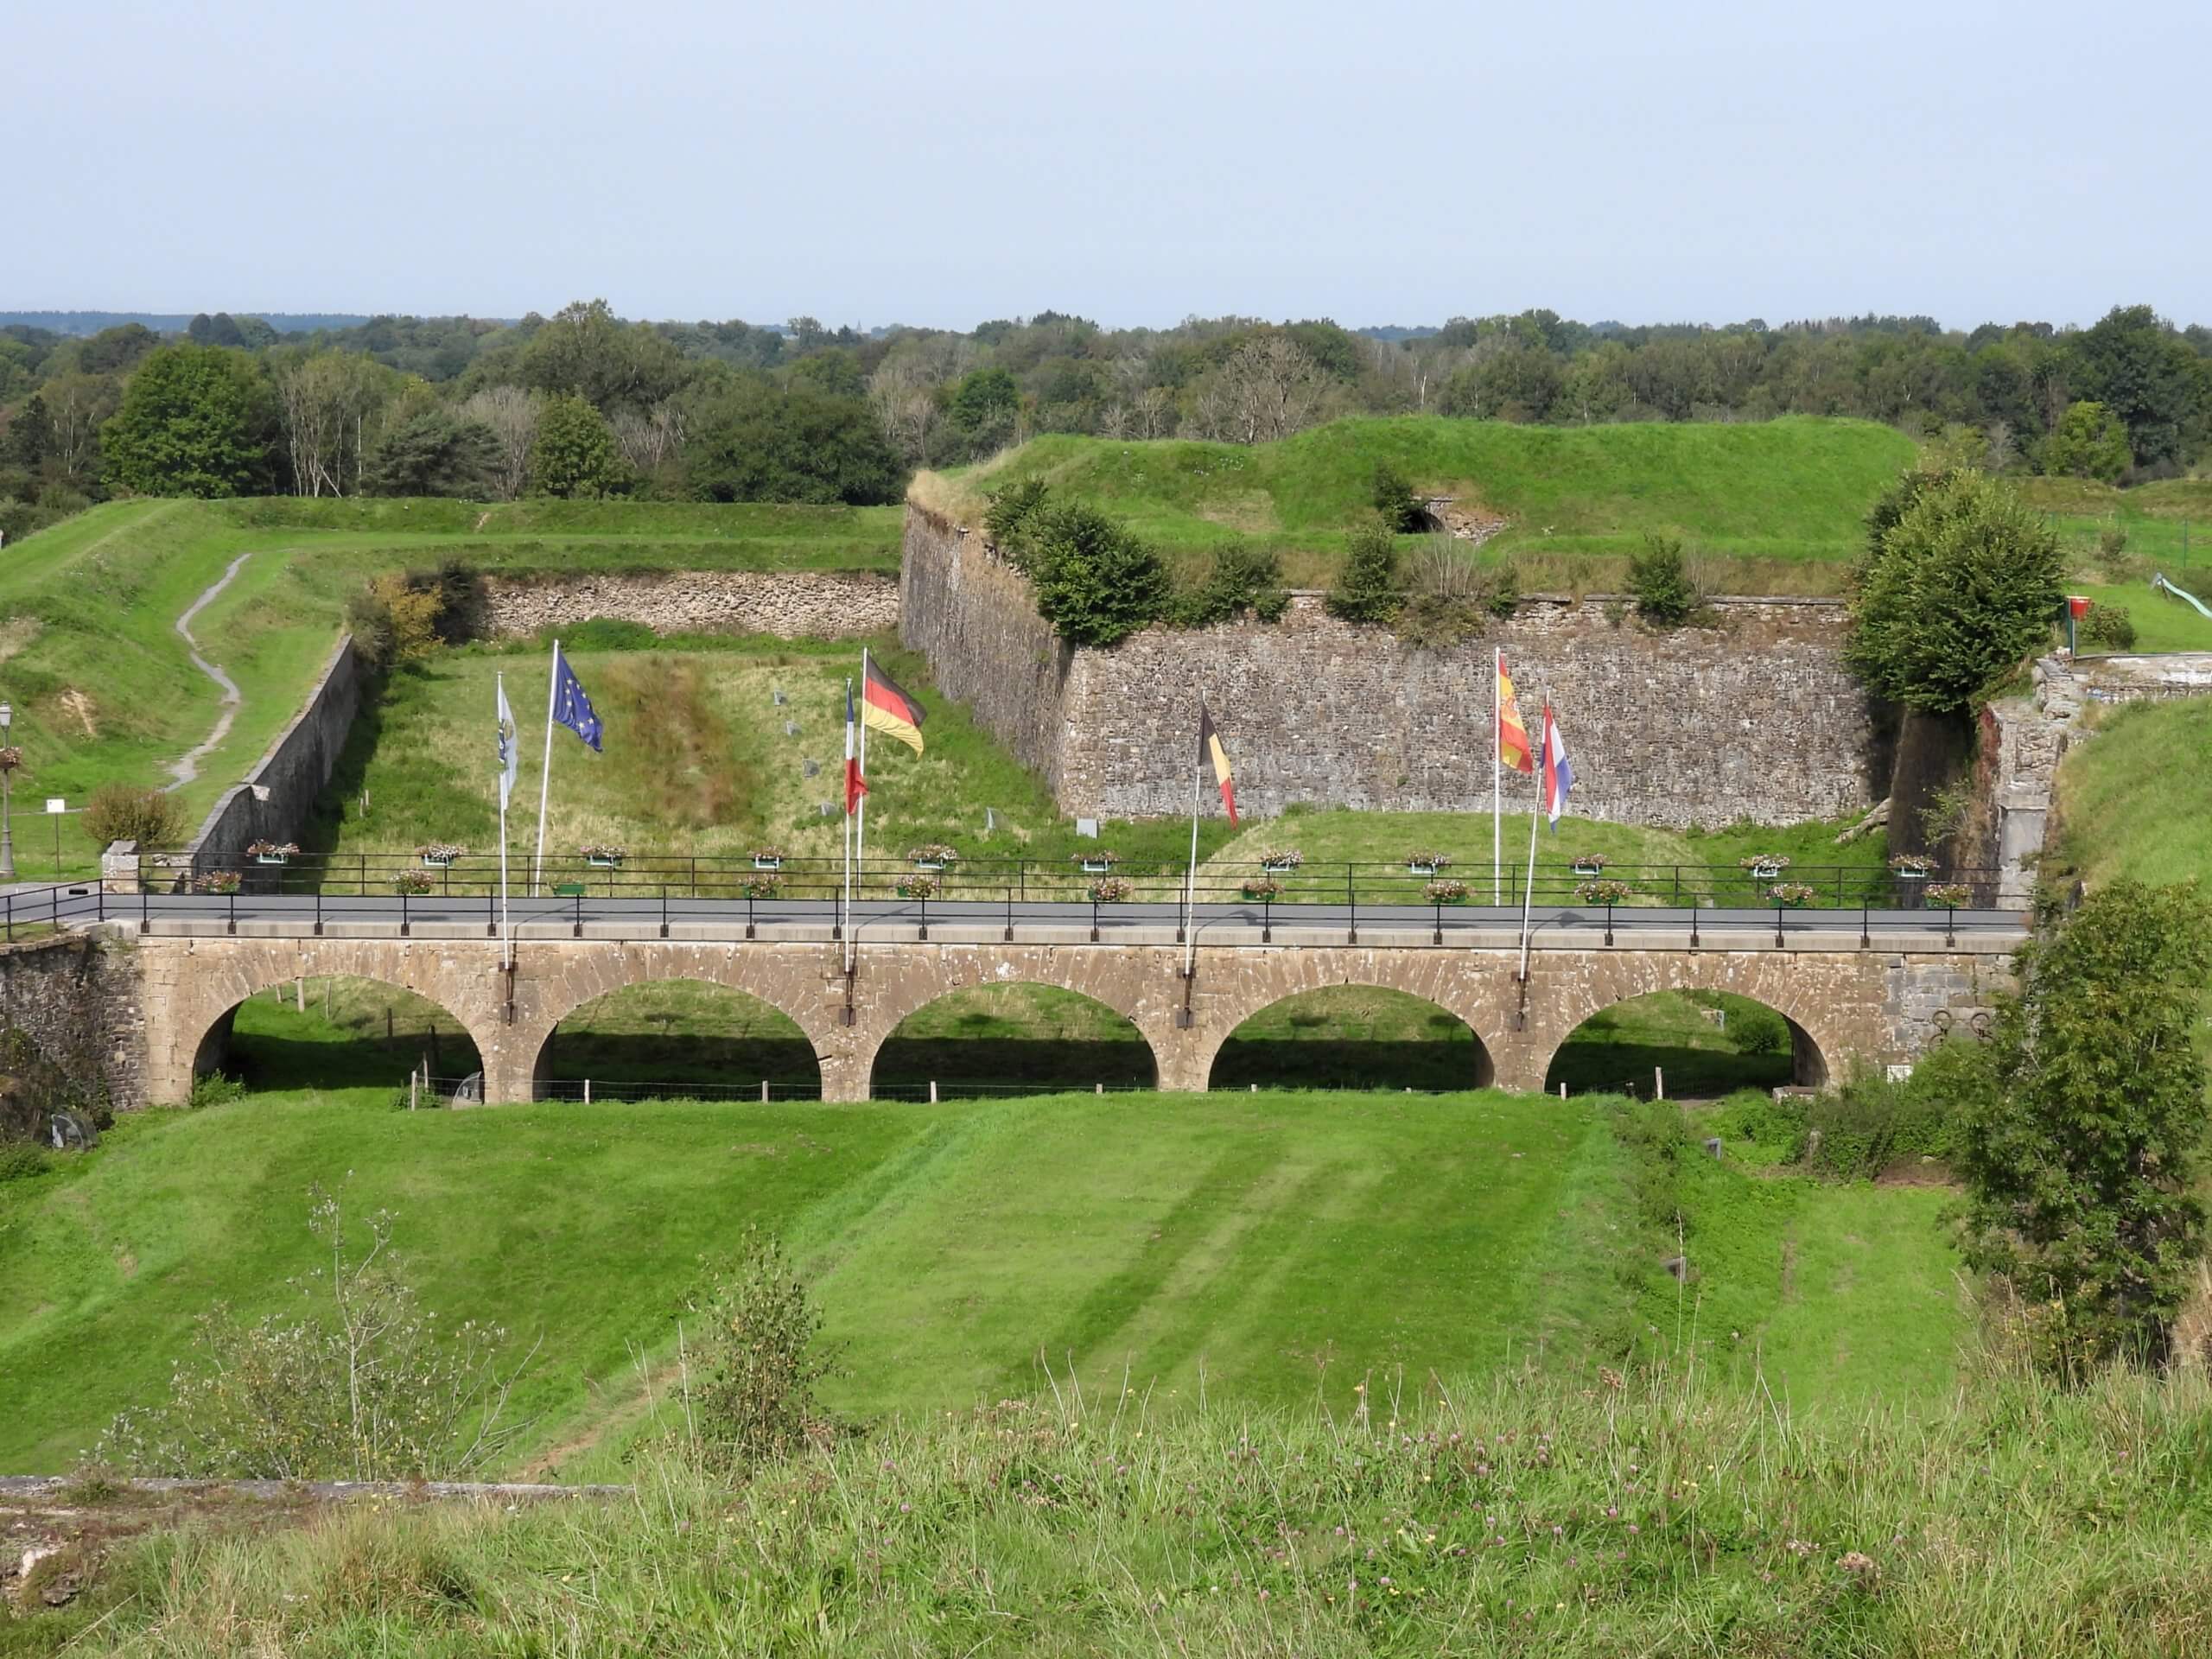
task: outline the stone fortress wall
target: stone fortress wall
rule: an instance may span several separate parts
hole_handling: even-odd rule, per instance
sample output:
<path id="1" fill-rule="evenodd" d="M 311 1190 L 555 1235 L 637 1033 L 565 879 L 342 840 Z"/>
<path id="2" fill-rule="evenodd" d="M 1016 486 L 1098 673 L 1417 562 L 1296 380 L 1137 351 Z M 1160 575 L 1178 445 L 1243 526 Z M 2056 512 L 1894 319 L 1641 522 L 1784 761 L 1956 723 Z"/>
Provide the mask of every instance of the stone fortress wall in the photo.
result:
<path id="1" fill-rule="evenodd" d="M 929 657 L 938 690 L 972 706 L 977 721 L 1046 778 L 1063 810 L 1084 817 L 1169 815 L 1188 810 L 1199 697 L 1208 702 L 1236 766 L 1240 805 L 1268 815 L 1298 802 L 1386 810 L 1475 810 L 1489 807 L 1492 648 L 1503 646 L 1533 734 L 1548 687 L 1575 764 L 1577 814 L 1671 828 L 1718 828 L 1743 820 L 1777 824 L 1864 811 L 1887 792 L 1874 710 L 1840 657 L 1841 608 L 1831 601 L 1722 600 L 1713 627 L 1643 629 L 1606 598 L 1531 598 L 1490 633 L 1445 652 L 1414 648 L 1385 630 L 1330 618 L 1317 594 L 1298 594 L 1281 624 L 1241 622 L 1196 632 L 1151 627 L 1110 650 L 1067 647 L 1037 615 L 1027 582 L 982 538 L 909 504 L 900 588 L 900 637 Z M 1532 803 L 1530 780 L 1509 779 L 1508 810 Z"/>

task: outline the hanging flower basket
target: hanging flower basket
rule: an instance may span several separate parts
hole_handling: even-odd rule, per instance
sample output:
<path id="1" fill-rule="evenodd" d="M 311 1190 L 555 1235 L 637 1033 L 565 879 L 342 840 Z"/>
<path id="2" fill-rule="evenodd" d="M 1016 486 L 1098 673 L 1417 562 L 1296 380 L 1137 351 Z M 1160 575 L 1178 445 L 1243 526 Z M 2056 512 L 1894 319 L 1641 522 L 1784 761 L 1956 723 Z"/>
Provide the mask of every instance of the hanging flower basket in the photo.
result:
<path id="1" fill-rule="evenodd" d="M 1812 902 L 1817 895 L 1815 887 L 1803 883 L 1779 883 L 1769 889 L 1768 896 L 1778 906 L 1788 907 L 1802 907 Z"/>
<path id="2" fill-rule="evenodd" d="M 1580 877 L 1597 877 L 1601 875 L 1610 861 L 1607 856 L 1600 854 L 1576 855 L 1572 863 L 1573 873 Z"/>
<path id="3" fill-rule="evenodd" d="M 760 871 L 774 872 L 779 870 L 785 856 L 781 849 L 772 847 L 765 847 L 753 850 L 752 860 L 753 868 Z"/>
<path id="4" fill-rule="evenodd" d="M 1082 874 L 1109 874 L 1120 860 L 1120 855 L 1106 849 L 1079 852 L 1075 856 Z"/>
<path id="5" fill-rule="evenodd" d="M 908 849 L 907 856 L 918 871 L 941 872 L 957 861 L 959 855 L 956 849 L 949 846 L 937 843 L 928 843 Z"/>
<path id="6" fill-rule="evenodd" d="M 218 870 L 200 876 L 192 882 L 193 892 L 207 894 L 232 894 L 238 892 L 242 885 L 242 874 L 234 870 Z"/>
<path id="7" fill-rule="evenodd" d="M 772 899 L 780 896 L 782 886 L 780 876 L 774 874 L 758 874 L 746 880 L 743 889 L 747 898 L 753 899 Z"/>
<path id="8" fill-rule="evenodd" d="M 263 840 L 257 840 L 248 845 L 245 851 L 259 865 L 281 866 L 287 863 L 289 857 L 301 852 L 299 847 L 292 842 L 276 843 Z"/>
<path id="9" fill-rule="evenodd" d="M 609 869 L 620 868 L 626 856 L 626 849 L 618 845 L 607 844 L 585 844 L 578 849 L 589 868 Z"/>
<path id="10" fill-rule="evenodd" d="M 444 843 L 426 843 L 416 849 L 422 865 L 427 868 L 440 869 L 450 868 L 459 857 L 465 855 L 467 849 L 461 846 Z"/>
<path id="11" fill-rule="evenodd" d="M 1925 891 L 1925 902 L 1931 907 L 1950 910 L 1973 907 L 1974 890 L 1970 884 L 1960 882 L 1931 884 Z"/>
<path id="12" fill-rule="evenodd" d="M 1264 902 L 1271 902 L 1280 897 L 1283 891 L 1282 884 L 1263 877 L 1247 880 L 1242 884 L 1242 894 L 1246 899 Z"/>
<path id="13" fill-rule="evenodd" d="M 422 895 L 430 893 L 434 889 L 434 879 L 426 868 L 401 871 L 394 880 L 394 891 L 402 895 Z"/>
<path id="14" fill-rule="evenodd" d="M 931 876 L 922 873 L 902 878 L 897 884 L 896 892 L 900 898 L 912 899 L 925 900 L 938 896 L 940 884 Z"/>
<path id="15" fill-rule="evenodd" d="M 1295 870 L 1302 864 L 1302 853 L 1296 849 L 1264 850 L 1258 855 L 1258 861 L 1263 873 L 1286 873 Z"/>
<path id="16" fill-rule="evenodd" d="M 1407 868 L 1408 874 L 1434 876 L 1442 869 L 1449 867 L 1452 861 L 1449 856 L 1436 852 L 1413 852 L 1407 855 Z"/>
<path id="17" fill-rule="evenodd" d="M 1090 897 L 1096 902 L 1104 903 L 1122 902 L 1131 898 L 1135 891 L 1135 884 L 1125 878 L 1109 876 L 1090 884 Z"/>
<path id="18" fill-rule="evenodd" d="M 1612 906 L 1624 902 L 1633 891 L 1631 885 L 1623 880 L 1600 878 L 1586 880 L 1578 883 L 1574 890 L 1578 898 L 1588 904 Z"/>
<path id="19" fill-rule="evenodd" d="M 1440 905 L 1456 905 L 1465 903 L 1468 896 L 1468 887 L 1465 882 L 1458 880 L 1440 880 L 1428 882 L 1424 890 L 1426 897 L 1433 903 Z"/>
<path id="20" fill-rule="evenodd" d="M 1925 855 L 1902 855 L 1890 860 L 1890 867 L 1897 878 L 1904 880 L 1926 880 L 1936 867 L 1936 860 Z"/>

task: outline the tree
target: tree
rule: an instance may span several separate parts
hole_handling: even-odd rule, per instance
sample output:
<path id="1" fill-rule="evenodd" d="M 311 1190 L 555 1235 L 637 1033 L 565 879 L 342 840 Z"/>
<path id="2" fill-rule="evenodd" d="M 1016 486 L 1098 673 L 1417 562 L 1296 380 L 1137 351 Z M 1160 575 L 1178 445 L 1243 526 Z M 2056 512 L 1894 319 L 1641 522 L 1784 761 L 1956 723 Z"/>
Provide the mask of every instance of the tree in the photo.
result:
<path id="1" fill-rule="evenodd" d="M 221 497 L 261 493 L 268 485 L 274 423 L 272 401 L 253 361 L 237 351 L 181 343 L 162 346 L 147 356 L 128 383 L 119 410 L 103 428 L 102 439 L 108 473 L 116 484 L 143 494 Z"/>
<path id="2" fill-rule="evenodd" d="M 517 386 L 499 385 L 474 393 L 461 404 L 455 413 L 463 421 L 482 425 L 493 434 L 497 449 L 488 486 L 494 499 L 511 501 L 520 496 L 529 480 L 529 459 L 536 441 L 543 398 Z"/>
<path id="3" fill-rule="evenodd" d="M 275 366 L 274 378 L 295 492 L 302 495 L 345 494 L 347 449 L 353 452 L 353 483 L 359 487 L 363 463 L 362 444 L 365 423 L 390 393 L 395 375 L 360 353 L 325 350 Z"/>
<path id="4" fill-rule="evenodd" d="M 951 391 L 946 404 L 946 421 L 960 436 L 968 455 L 988 455 L 1013 440 L 1021 408 L 1020 388 L 1013 375 L 1002 366 L 978 369 L 963 378 Z"/>
<path id="5" fill-rule="evenodd" d="M 671 396 L 683 385 L 689 371 L 677 346 L 647 324 L 627 325 L 615 317 L 604 300 L 572 302 L 537 329 L 521 353 L 522 375 L 528 385 L 547 392 L 582 395 L 606 415 L 623 408 L 643 410 Z"/>
<path id="6" fill-rule="evenodd" d="M 1028 535 L 1032 552 L 1029 565 L 1039 612 L 1064 639 L 1078 645 L 1110 646 L 1165 614 L 1171 597 L 1170 575 L 1156 551 L 1122 524 L 1091 507 L 1070 504 L 1041 512 L 1032 522 Z"/>
<path id="7" fill-rule="evenodd" d="M 826 396 L 800 386 L 777 387 L 760 377 L 748 377 L 702 410 L 693 421 L 683 455 L 690 493 L 704 500 L 870 505 L 896 502 L 903 493 L 907 472 L 865 401 Z"/>
<path id="8" fill-rule="evenodd" d="M 531 484 L 537 493 L 562 498 L 602 498 L 620 493 L 627 486 L 628 476 L 607 418 L 586 398 L 576 393 L 563 393 L 549 397 L 543 407 L 531 460 Z"/>
<path id="9" fill-rule="evenodd" d="M 2212 906 L 2194 885 L 2156 887 L 2124 879 L 2092 893 L 2056 935 L 2020 954 L 2021 993 L 1999 998 L 1987 1048 L 1962 1050 L 1947 1060 L 1961 1110 L 1959 1166 L 1969 1192 L 1965 1231 L 1969 1262 L 2006 1281 L 2026 1304 L 2037 1358 L 2071 1376 L 2112 1357 L 2158 1360 L 2204 1250 L 2204 1210 L 2195 1191 L 2205 1155 L 2207 1072 L 2191 1041 L 2212 962 Z"/>
<path id="10" fill-rule="evenodd" d="M 499 443 L 492 430 L 480 423 L 461 421 L 440 410 L 416 416 L 385 435 L 367 458 L 360 481 L 366 493 L 383 496 L 435 496 L 480 499 L 499 465 Z"/>
<path id="11" fill-rule="evenodd" d="M 1319 418 L 1327 403 L 1331 383 L 1304 351 L 1287 335 L 1271 333 L 1246 340 L 1228 357 L 1200 398 L 1198 414 L 1207 436 L 1248 443 L 1277 441 L 1305 429 Z"/>
<path id="12" fill-rule="evenodd" d="M 1376 464 L 1372 479 L 1371 505 L 1391 533 L 1411 533 L 1422 528 L 1426 516 L 1424 500 L 1415 493 L 1404 474 L 1387 461 Z"/>
<path id="13" fill-rule="evenodd" d="M 2009 487 L 1977 472 L 1926 475 L 1892 490 L 1877 507 L 1875 519 L 1897 514 L 1856 570 L 1846 658 L 1872 690 L 1891 701 L 1930 714 L 1963 715 L 1996 682 L 2046 639 L 2063 593 L 2063 567 L 2056 535 Z"/>
<path id="14" fill-rule="evenodd" d="M 2133 459 L 2143 467 L 2181 458 L 2185 434 L 2202 422 L 2212 381 L 2189 344 L 2177 338 L 2148 304 L 2126 308 L 2117 307 L 2076 339 L 2074 348 L 2079 391 L 2110 409 L 2126 427 Z"/>
<path id="15" fill-rule="evenodd" d="M 16 464 L 33 472 L 38 470 L 58 448 L 55 423 L 42 393 L 34 391 L 10 423 L 7 431 L 7 456 Z"/>
<path id="16" fill-rule="evenodd" d="M 2084 400 L 2070 404 L 2056 428 L 2036 451 L 2040 470 L 2047 475 L 2094 479 L 2116 484 L 2130 467 L 2132 457 L 2126 429 L 2120 418 L 2102 404 Z"/>
<path id="17" fill-rule="evenodd" d="M 1325 602 L 1331 614 L 1354 622 L 1387 622 L 1395 616 L 1405 597 L 1397 570 L 1397 551 L 1393 531 L 1378 517 L 1361 523 L 1349 534 L 1347 556 L 1336 586 L 1329 591 Z"/>
<path id="18" fill-rule="evenodd" d="M 1630 587 L 1636 595 L 1638 615 L 1651 622 L 1669 627 L 1686 621 L 1703 607 L 1705 598 L 1689 571 L 1680 538 L 1646 533 L 1642 550 L 1630 556 Z"/>
<path id="19" fill-rule="evenodd" d="M 820 1344 L 821 1317 L 774 1236 L 747 1224 L 733 1260 L 709 1268 L 704 1282 L 687 1300 L 685 1311 L 696 1318 L 683 1383 L 685 1449 L 708 1468 L 740 1472 L 836 1436 L 837 1421 L 816 1397 L 817 1385 L 840 1374 L 836 1354 Z"/>

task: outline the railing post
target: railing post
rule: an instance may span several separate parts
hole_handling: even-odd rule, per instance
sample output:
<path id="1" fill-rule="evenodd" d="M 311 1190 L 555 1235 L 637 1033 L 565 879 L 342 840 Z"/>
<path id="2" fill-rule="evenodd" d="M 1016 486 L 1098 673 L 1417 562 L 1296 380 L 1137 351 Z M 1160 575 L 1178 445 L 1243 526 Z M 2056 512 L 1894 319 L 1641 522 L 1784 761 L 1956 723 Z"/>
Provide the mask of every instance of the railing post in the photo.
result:
<path id="1" fill-rule="evenodd" d="M 1100 937 L 1098 908 L 1099 901 L 1094 893 L 1091 899 L 1092 917 L 1090 935 L 1090 943 L 1099 943 Z"/>
<path id="2" fill-rule="evenodd" d="M 1681 867 L 1677 864 L 1672 868 L 1673 904 L 1676 908 L 1681 906 Z"/>
<path id="3" fill-rule="evenodd" d="M 1781 901 L 1776 901 L 1776 931 L 1775 942 L 1777 950 L 1784 948 L 1783 923 L 1783 915 L 1784 906 Z"/>
<path id="4" fill-rule="evenodd" d="M 747 918 L 745 938 L 749 941 L 757 938 L 757 896 L 749 891 L 747 894 Z M 837 931 L 833 927 L 833 938 Z"/>
<path id="5" fill-rule="evenodd" d="M 364 852 L 359 855 L 359 868 L 357 879 L 357 896 L 366 897 L 366 874 L 367 854 Z"/>
<path id="6" fill-rule="evenodd" d="M 147 935 L 150 933 L 149 887 L 142 869 L 139 883 L 141 903 L 141 912 L 139 931 L 142 935 Z"/>
<path id="7" fill-rule="evenodd" d="M 1271 916 L 1273 894 L 1264 895 L 1262 899 L 1263 910 L 1263 921 L 1262 941 L 1263 944 L 1272 943 Z"/>
<path id="8" fill-rule="evenodd" d="M 321 937 L 324 931 L 322 911 L 322 884 L 317 883 L 315 897 L 315 918 L 314 925 L 314 937 Z"/>
<path id="9" fill-rule="evenodd" d="M 926 941 L 929 936 L 928 932 L 927 912 L 928 897 L 925 891 L 919 899 L 919 918 L 918 938 L 923 941 Z"/>
<path id="10" fill-rule="evenodd" d="M 498 930 L 495 895 L 487 883 L 486 894 L 486 938 L 496 938 Z M 318 895 L 318 909 L 320 905 L 320 899 Z"/>
<path id="11" fill-rule="evenodd" d="M 1433 937 L 1433 944 L 1440 947 L 1443 943 L 1441 923 L 1442 901 L 1439 899 L 1434 905 L 1434 925 Z"/>
<path id="12" fill-rule="evenodd" d="M 1002 942 L 1011 944 L 1014 939 L 1014 887 L 1010 886 L 1005 888 L 1006 912 Z M 1096 937 L 1096 904 L 1094 899 L 1094 919 L 1093 938 L 1095 943 Z M 1022 883 L 1026 890 L 1026 882 Z"/>
<path id="13" fill-rule="evenodd" d="M 1357 945 L 1357 898 L 1352 864 L 1347 862 L 1346 868 L 1347 896 L 1349 914 L 1348 944 L 1353 946 Z"/>
<path id="14" fill-rule="evenodd" d="M 1605 906 L 1605 924 L 1604 941 L 1605 946 L 1611 947 L 1615 944 L 1613 912 L 1614 904 L 1609 898 Z"/>
<path id="15" fill-rule="evenodd" d="M 664 881 L 660 888 L 661 914 L 659 928 L 659 937 L 664 940 L 669 937 L 668 905 L 667 886 Z"/>
<path id="16" fill-rule="evenodd" d="M 1692 906 L 1692 918 L 1690 939 L 1690 944 L 1693 949 L 1699 948 L 1700 944 L 1699 920 L 1699 911 L 1694 903 Z"/>
<path id="17" fill-rule="evenodd" d="M 1948 948 L 1955 947 L 1955 905 L 1946 905 L 1946 931 L 1945 942 Z"/>
<path id="18" fill-rule="evenodd" d="M 410 937 L 411 930 L 410 903 L 410 899 L 408 891 L 403 887 L 399 895 L 402 899 L 402 918 L 399 931 L 400 938 Z"/>
<path id="19" fill-rule="evenodd" d="M 579 882 L 577 886 L 578 890 L 573 896 L 573 911 L 572 938 L 581 938 L 582 935 L 583 893 L 584 883 Z"/>
<path id="20" fill-rule="evenodd" d="M 1870 905 L 1862 899 L 1862 920 L 1859 946 L 1862 950 L 1869 948 L 1871 944 L 1870 928 Z"/>
<path id="21" fill-rule="evenodd" d="M 235 911 L 237 893 L 235 889 L 226 895 L 226 933 L 234 936 L 236 931 L 236 918 Z"/>
<path id="22" fill-rule="evenodd" d="M 5 936 L 8 942 L 12 943 L 13 934 L 13 892 L 7 894 L 6 906 Z"/>
<path id="23" fill-rule="evenodd" d="M 689 880 L 690 897 L 696 901 L 697 896 L 696 866 L 697 862 L 696 855 L 689 856 Z"/>

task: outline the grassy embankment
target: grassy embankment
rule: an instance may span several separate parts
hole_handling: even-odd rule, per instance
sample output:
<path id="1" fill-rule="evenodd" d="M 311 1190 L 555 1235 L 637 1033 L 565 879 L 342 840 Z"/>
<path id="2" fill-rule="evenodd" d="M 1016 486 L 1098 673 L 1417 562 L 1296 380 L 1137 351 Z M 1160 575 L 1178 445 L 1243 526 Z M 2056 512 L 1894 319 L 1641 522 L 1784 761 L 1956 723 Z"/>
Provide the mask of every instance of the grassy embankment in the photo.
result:
<path id="1" fill-rule="evenodd" d="M 2198 480 L 2164 480 L 2123 491 L 2088 480 L 2031 478 L 2020 485 L 2031 502 L 2046 512 L 2063 538 L 2076 574 L 2072 588 L 2101 603 L 2126 606 L 2137 630 L 2136 651 L 2212 651 L 2212 624 L 2182 601 L 2152 589 L 2148 579 L 2115 583 L 2110 580 L 2097 550 L 2100 533 L 2115 525 L 2126 532 L 2127 556 L 2144 563 L 2209 605 L 2212 605 L 2212 482 Z"/>
<path id="2" fill-rule="evenodd" d="M 0 685 L 16 709 L 13 734 L 27 761 L 15 781 L 18 806 L 51 794 L 77 804 L 104 782 L 166 783 L 168 766 L 207 736 L 221 711 L 219 690 L 193 666 L 175 620 L 242 554 L 238 574 L 192 625 L 203 654 L 227 669 L 242 693 L 235 723 L 182 794 L 193 823 L 246 770 L 296 711 L 338 634 L 346 593 L 368 575 L 458 556 L 486 570 L 752 568 L 896 569 L 899 511 L 541 502 L 488 508 L 462 502 L 283 500 L 245 502 L 137 501 L 105 505 L 10 547 L 0 576 Z M 74 874 L 92 868 L 97 852 L 73 824 L 64 837 L 65 867 Z M 26 823 L 18 862 L 29 877 L 47 874 L 38 838 Z"/>
<path id="3" fill-rule="evenodd" d="M 249 1317 L 282 1307 L 314 1255 L 303 1223 L 310 1185 L 328 1183 L 356 1210 L 394 1209 L 412 1273 L 442 1319 L 491 1318 L 546 1356 L 523 1395 L 537 1424 L 519 1460 L 568 1476 L 619 1473 L 617 1454 L 642 1417 L 636 1356 L 664 1354 L 694 1263 L 753 1220 L 780 1230 L 807 1271 L 849 1363 L 835 1402 L 865 1416 L 951 1408 L 1042 1388 L 1039 1357 L 1110 1395 L 1127 1374 L 1162 1404 L 1207 1389 L 1255 1407 L 1323 1400 L 1340 1410 L 1402 1371 L 1410 1394 L 1427 1378 L 1531 1365 L 1578 1375 L 1637 1345 L 1740 1374 L 1758 1352 L 1773 1388 L 1802 1403 L 1882 1397 L 1898 1406 L 1942 1397 L 1968 1329 L 1929 1190 L 1821 1186 L 1701 1163 L 1691 1171 L 1698 1282 L 1680 1294 L 1629 1194 L 1629 1158 L 1605 1099 L 1502 1096 L 1088 1096 L 930 1106 L 546 1105 L 469 1113 L 395 1112 L 380 1090 L 258 1096 L 231 1105 L 126 1120 L 97 1152 L 9 1186 L 0 1278 L 0 1469 L 66 1468 L 118 1408 L 158 1395 L 197 1312 L 220 1300 Z"/>
<path id="4" fill-rule="evenodd" d="M 1309 1409 L 1257 1414 L 1236 1402 L 1185 1413 L 1112 1391 L 899 1427 L 729 1486 L 656 1462 L 630 1498 L 537 1507 L 375 1505 L 271 1537 L 246 1521 L 153 1541 L 110 1569 L 79 1609 L 46 1617 L 27 1642 L 93 1629 L 105 1650 L 124 1654 L 366 1651 L 452 1654 L 769 1652 L 798 1655 L 2061 1655 L 2101 1659 L 2200 1653 L 2212 1636 L 2202 1462 L 2209 1404 L 2201 1382 L 2114 1378 L 2073 1395 L 2016 1379 L 1984 1383 L 1945 1414 L 1911 1420 L 1880 1408 L 1809 1421 L 1771 1400 L 1709 1387 L 1452 1382 L 1449 1399 L 1325 1417 Z"/>
<path id="5" fill-rule="evenodd" d="M 1249 447 L 1180 442 L 1124 442 L 1061 435 L 1041 436 L 984 465 L 917 479 L 917 498 L 978 523 L 983 494 L 1017 479 L 1042 476 L 1064 495 L 1095 500 L 1171 551 L 1186 555 L 1236 539 L 1276 545 L 1293 586 L 1326 587 L 1342 554 L 1345 529 L 1370 505 L 1376 465 L 1389 461 L 1421 492 L 1454 496 L 1461 508 L 1510 518 L 1512 527 L 1485 546 L 1484 556 L 1520 559 L 1526 588 L 1618 591 L 1646 531 L 1681 536 L 1721 591 L 1838 593 L 1868 505 L 1916 454 L 1913 442 L 1892 429 L 1863 422 L 1796 418 L 1744 425 L 1633 424 L 1570 429 L 1416 417 L 1341 420 L 1275 443 Z"/>

